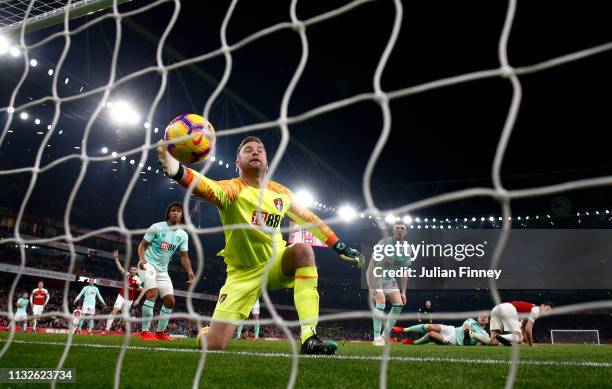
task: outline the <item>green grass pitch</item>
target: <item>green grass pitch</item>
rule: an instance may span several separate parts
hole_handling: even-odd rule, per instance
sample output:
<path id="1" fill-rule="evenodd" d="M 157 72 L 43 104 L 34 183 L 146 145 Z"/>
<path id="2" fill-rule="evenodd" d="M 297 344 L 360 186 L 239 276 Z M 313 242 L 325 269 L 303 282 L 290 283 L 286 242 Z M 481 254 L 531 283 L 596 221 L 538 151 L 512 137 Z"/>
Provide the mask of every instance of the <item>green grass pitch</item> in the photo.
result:
<path id="1" fill-rule="evenodd" d="M 503 347 L 459 347 L 428 345 L 421 346 L 393 344 L 388 371 L 388 387 L 503 387 L 508 369 L 511 349 Z M 612 347 L 605 345 L 537 345 L 536 347 L 520 346 L 521 362 L 515 387 L 580 387 L 589 388 L 612 387 Z M 287 342 L 241 340 L 232 342 L 225 352 L 212 352 L 207 355 L 200 386 L 208 388 L 285 388 L 291 368 L 290 348 Z M 174 389 L 191 387 L 200 354 L 196 348 L 194 339 L 183 339 L 172 342 L 145 342 L 132 336 L 121 370 L 121 385 L 126 388 L 153 387 Z M 300 357 L 296 388 L 378 388 L 382 349 L 366 343 L 341 343 L 337 357 Z M 112 387 L 116 363 L 124 337 L 76 335 L 65 366 L 77 368 L 77 384 L 59 385 L 67 387 L 106 388 Z M 56 366 L 63 351 L 67 335 L 16 334 L 14 342 L 0 361 L 0 367 L 33 367 L 48 368 Z M 0 333 L 0 347 L 4 347 L 9 334 Z"/>

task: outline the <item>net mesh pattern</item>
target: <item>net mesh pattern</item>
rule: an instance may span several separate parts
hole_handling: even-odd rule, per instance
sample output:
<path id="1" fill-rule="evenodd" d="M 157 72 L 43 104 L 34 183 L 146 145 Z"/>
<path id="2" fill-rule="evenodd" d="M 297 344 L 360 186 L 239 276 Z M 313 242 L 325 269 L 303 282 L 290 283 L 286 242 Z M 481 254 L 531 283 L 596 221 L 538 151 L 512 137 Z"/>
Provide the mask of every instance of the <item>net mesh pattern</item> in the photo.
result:
<path id="1" fill-rule="evenodd" d="M 0 175 L 31 174 L 30 182 L 16 220 L 13 238 L 3 240 L 0 244 L 16 244 L 20 245 L 21 269 L 25 266 L 24 244 L 40 244 L 63 240 L 68 242 L 70 250 L 69 272 L 73 271 L 75 263 L 75 244 L 97 234 L 110 231 L 121 233 L 128 241 L 146 231 L 127 228 L 124 217 L 127 202 L 140 175 L 141 165 L 136 168 L 118 210 L 118 225 L 97 230 L 78 237 L 73 236 L 69 223 L 69 214 L 90 163 L 135 155 L 143 165 L 157 146 L 151 139 L 150 131 L 146 132 L 144 144 L 115 156 L 93 156 L 86 153 L 91 126 L 107 103 L 111 91 L 129 81 L 153 73 L 159 74 L 161 82 L 145 119 L 150 122 L 166 87 L 169 72 L 218 57 L 226 59 L 222 78 L 203 109 L 203 116 L 207 118 L 213 104 L 224 88 L 232 71 L 232 53 L 263 37 L 285 30 L 291 30 L 300 37 L 301 57 L 279 105 L 279 116 L 273 120 L 227 129 L 216 134 L 218 138 L 241 133 L 255 133 L 259 130 L 277 128 L 282 136 L 271 162 L 269 177 L 274 174 L 287 147 L 291 134 L 288 126 L 364 101 L 373 101 L 379 106 L 383 119 L 381 132 L 363 173 L 362 190 L 367 206 L 362 211 L 376 216 L 389 212 L 396 214 L 413 211 L 442 203 L 483 196 L 493 198 L 499 203 L 503 220 L 499 239 L 494 251 L 491 268 L 496 268 L 510 231 L 511 200 L 548 195 L 576 189 L 612 185 L 612 176 L 576 180 L 553 185 L 515 190 L 505 189 L 500 178 L 500 171 L 521 103 L 522 95 L 520 76 L 544 71 L 611 50 L 612 42 L 588 48 L 527 66 L 513 67 L 508 57 L 507 44 L 512 31 L 517 1 L 508 1 L 505 20 L 498 42 L 499 67 L 462 74 L 396 90 L 384 90 L 380 83 L 389 57 L 396 45 L 404 13 L 402 1 L 394 0 L 393 26 L 372 79 L 372 91 L 329 103 L 293 116 L 288 115 L 289 103 L 306 65 L 309 53 L 307 27 L 336 18 L 371 1 L 357 0 L 340 7 L 304 20 L 299 18 L 296 11 L 297 0 L 290 3 L 290 21 L 276 24 L 258 31 L 234 43 L 228 43 L 226 36 L 238 0 L 233 0 L 226 12 L 220 32 L 221 46 L 216 50 L 167 65 L 162 61 L 162 49 L 177 20 L 181 6 L 181 1 L 158 0 L 121 14 L 115 0 L 112 10 L 74 29 L 68 29 L 69 14 L 65 14 L 63 30 L 29 46 L 25 44 L 25 23 L 21 24 L 20 47 L 23 51 L 23 73 L 8 102 L 3 102 L 0 110 L 9 116 L 0 135 L 0 148 L 17 113 L 45 102 L 54 105 L 53 121 L 37 153 L 34 166 L 0 171 Z M 437 89 L 489 78 L 504 78 L 512 87 L 512 97 L 491 168 L 493 187 L 476 187 L 447 193 L 382 211 L 376 206 L 371 191 L 372 174 L 390 134 L 392 117 L 389 105 L 391 101 Z M 114 19 L 116 29 L 110 75 L 105 85 L 85 92 L 60 98 L 58 92 L 59 74 L 71 44 L 71 36 L 109 18 Z M 46 239 L 25 239 L 19 232 L 25 209 L 40 174 L 75 158 L 82 162 L 79 174 L 67 202 L 62 235 Z M 167 2 L 173 3 L 174 11 L 158 43 L 155 64 L 121 77 L 117 77 L 117 59 L 122 37 L 122 20 Z M 99 96 L 99 103 L 89 119 L 83 133 L 83 143 L 80 153 L 64 156 L 45 165 L 41 164 L 44 147 L 55 131 L 63 103 L 92 96 Z M 58 38 L 64 39 L 64 48 L 56 66 L 51 95 L 17 106 L 13 105 L 28 74 L 28 51 Z M 66 4 L 71 7 L 72 1 L 23 1 L 0 2 L 0 26 L 4 27 L 47 12 L 47 7 Z M 241 226 L 196 228 L 187 212 L 185 229 L 190 235 L 197 254 L 197 280 L 201 279 L 204 259 L 202 247 L 197 237 L 221 231 L 225 228 L 245 228 Z M 275 310 L 264 284 L 262 296 L 272 316 L 260 323 L 278 325 L 291 340 L 290 327 L 299 327 L 299 321 L 284 320 Z M 372 318 L 376 311 L 372 309 L 322 315 L 319 321 Z M 554 314 L 565 314 L 591 309 L 612 307 L 611 300 L 564 306 L 556 309 Z M 120 387 L 123 361 L 128 347 L 130 329 L 128 325 L 115 370 L 114 387 Z M 519 347 L 514 345 L 505 386 L 509 388 L 514 385 L 519 365 Z M 291 343 L 291 373 L 287 381 L 287 388 L 294 387 L 298 373 L 298 347 L 294 339 Z M 195 311 L 189 294 L 187 300 L 188 313 L 172 313 L 171 318 L 186 318 L 202 323 L 212 319 Z M 386 387 L 390 347 L 388 341 L 380 360 L 380 387 Z M 69 282 L 65 283 L 63 298 L 63 312 L 47 312 L 43 316 L 60 315 L 70 320 L 68 298 Z M 193 378 L 193 386 L 197 388 L 205 369 L 206 356 L 209 352 L 203 351 Z M 14 321 L 13 302 L 20 277 L 19 273 L 11 286 L 8 312 L 0 312 Z M 479 312 L 451 312 L 437 314 L 438 319 L 461 319 Z M 73 335 L 69 334 L 57 367 L 62 368 L 73 344 Z M 489 287 L 493 301 L 499 304 L 500 298 L 495 280 L 491 278 Z M 11 346 L 15 334 L 13 330 L 0 352 L 0 360 Z M 124 314 L 116 316 L 132 322 L 142 320 Z M 195 182 L 185 193 L 184 202 L 186 207 Z M 415 314 L 401 314 L 398 319 L 415 319 Z M 324 220 L 332 226 L 341 220 L 336 217 Z M 209 160 L 201 171 L 205 174 L 212 164 Z M 109 315 L 96 315 L 94 319 L 105 319 Z M 131 257 L 129 244 L 126 259 Z"/>

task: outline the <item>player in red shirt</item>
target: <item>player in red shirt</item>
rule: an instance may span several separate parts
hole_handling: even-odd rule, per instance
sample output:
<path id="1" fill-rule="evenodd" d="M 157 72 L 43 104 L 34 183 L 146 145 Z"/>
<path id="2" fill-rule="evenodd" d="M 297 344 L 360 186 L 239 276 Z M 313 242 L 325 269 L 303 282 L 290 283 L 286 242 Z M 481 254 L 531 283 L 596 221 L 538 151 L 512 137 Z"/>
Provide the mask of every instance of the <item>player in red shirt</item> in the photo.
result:
<path id="1" fill-rule="evenodd" d="M 50 297 L 49 292 L 45 289 L 42 281 L 38 281 L 37 288 L 33 290 L 30 296 L 30 303 L 32 307 L 34 317 L 33 319 L 32 332 L 36 333 L 38 315 L 42 315 L 44 308 L 48 302 Z"/>
<path id="2" fill-rule="evenodd" d="M 81 319 L 82 313 L 81 307 L 77 307 L 73 312 L 73 320 L 71 326 L 71 333 L 75 333 L 78 328 L 80 332 L 80 327 L 82 327 L 82 323 L 83 323 Z"/>
<path id="3" fill-rule="evenodd" d="M 114 315 L 121 311 L 124 307 L 129 310 L 133 303 L 137 306 L 146 291 L 141 287 L 141 281 L 137 274 L 138 270 L 136 266 L 131 266 L 127 275 L 129 288 L 127 295 L 126 295 L 123 285 L 120 289 L 112 310 L 111 315 Z M 126 275 L 126 272 L 119 261 L 118 250 L 113 250 L 112 254 L 114 258 L 116 267 L 118 271 L 121 275 Z M 107 321 L 105 331 L 105 335 L 109 332 L 114 320 L 111 316 Z M 135 295 L 139 290 L 140 292 L 139 296 L 134 300 Z"/>
<path id="4" fill-rule="evenodd" d="M 487 342 L 477 338 L 481 342 L 491 345 L 496 345 L 501 344 L 509 346 L 513 343 L 522 343 L 525 338 L 531 347 L 533 345 L 532 332 L 534 323 L 541 315 L 549 313 L 552 309 L 553 303 L 547 301 L 537 306 L 534 304 L 522 301 L 512 301 L 504 303 L 495 306 L 491 312 L 490 327 L 490 338 Z M 523 320 L 522 326 L 519 317 L 519 313 L 529 314 L 528 318 Z M 501 334 L 504 332 L 509 332 L 509 334 Z"/>

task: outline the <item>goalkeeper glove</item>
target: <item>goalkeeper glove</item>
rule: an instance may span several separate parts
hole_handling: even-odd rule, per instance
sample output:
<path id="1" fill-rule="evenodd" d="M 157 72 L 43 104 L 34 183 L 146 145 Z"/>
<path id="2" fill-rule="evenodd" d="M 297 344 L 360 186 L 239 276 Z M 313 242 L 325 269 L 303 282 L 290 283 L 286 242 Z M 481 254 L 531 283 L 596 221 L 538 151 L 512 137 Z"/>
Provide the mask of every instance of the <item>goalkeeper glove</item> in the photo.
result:
<path id="1" fill-rule="evenodd" d="M 183 169 L 180 163 L 168 152 L 166 144 L 160 144 L 157 149 L 158 153 L 158 162 L 160 167 L 163 171 L 165 175 L 171 178 L 176 180 L 180 179 L 182 175 Z"/>
<path id="2" fill-rule="evenodd" d="M 341 259 L 346 261 L 352 264 L 358 268 L 360 268 L 363 266 L 364 258 L 362 254 L 357 250 L 353 248 L 349 247 L 341 241 L 337 241 L 331 248 L 339 255 Z"/>

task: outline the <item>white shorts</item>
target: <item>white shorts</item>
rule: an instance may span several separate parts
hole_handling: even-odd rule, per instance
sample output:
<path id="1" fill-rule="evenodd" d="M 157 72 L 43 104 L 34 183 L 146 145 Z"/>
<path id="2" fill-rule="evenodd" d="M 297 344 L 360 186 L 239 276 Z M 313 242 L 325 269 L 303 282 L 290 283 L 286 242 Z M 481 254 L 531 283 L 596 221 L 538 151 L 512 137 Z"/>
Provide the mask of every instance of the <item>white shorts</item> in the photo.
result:
<path id="1" fill-rule="evenodd" d="M 490 331 L 512 332 L 521 333 L 520 324 L 518 314 L 516 308 L 512 304 L 508 303 L 503 303 L 494 307 L 491 312 L 490 325 Z"/>
<path id="2" fill-rule="evenodd" d="M 378 293 L 382 293 L 386 296 L 390 294 L 395 292 L 400 293 L 397 283 L 396 279 L 388 279 L 390 280 L 383 279 L 379 279 L 375 282 L 377 282 L 377 287 L 376 292 Z"/>
<path id="3" fill-rule="evenodd" d="M 255 315 L 259 315 L 260 313 L 260 304 L 259 299 L 258 299 L 253 306 L 251 310 L 251 314 Z"/>
<path id="4" fill-rule="evenodd" d="M 82 314 L 87 315 L 95 315 L 95 306 L 93 305 L 83 305 L 82 310 Z"/>
<path id="5" fill-rule="evenodd" d="M 121 310 L 125 305 L 128 309 L 130 308 L 132 304 L 132 300 L 125 300 L 124 297 L 120 294 L 118 294 L 115 302 L 113 306 L 113 307 Z"/>
<path id="6" fill-rule="evenodd" d="M 155 288 L 159 289 L 159 296 L 163 298 L 165 296 L 174 294 L 173 290 L 173 286 L 170 278 L 168 272 L 159 272 L 149 263 L 147 263 L 144 270 L 140 269 L 138 271 L 138 275 L 142 282 L 142 286 L 146 291 L 150 289 Z"/>
<path id="7" fill-rule="evenodd" d="M 44 309 L 44 305 L 33 305 L 33 315 L 40 315 L 42 314 Z"/>
<path id="8" fill-rule="evenodd" d="M 15 313 L 15 321 L 17 322 L 21 321 L 25 321 L 27 317 L 27 313 Z"/>
<path id="9" fill-rule="evenodd" d="M 440 334 L 441 334 L 443 338 L 443 342 L 446 344 L 455 345 L 456 343 L 456 331 L 455 327 L 446 325 L 440 325 L 441 329 Z"/>

